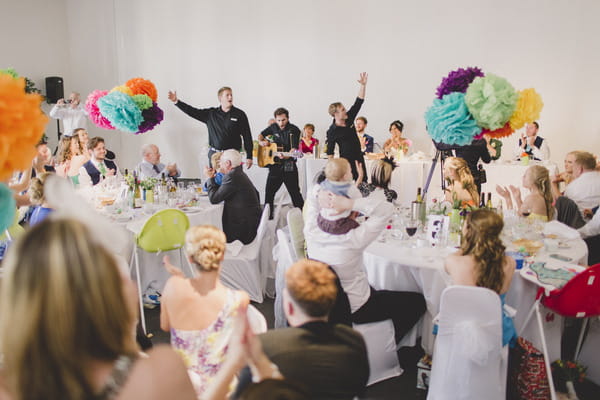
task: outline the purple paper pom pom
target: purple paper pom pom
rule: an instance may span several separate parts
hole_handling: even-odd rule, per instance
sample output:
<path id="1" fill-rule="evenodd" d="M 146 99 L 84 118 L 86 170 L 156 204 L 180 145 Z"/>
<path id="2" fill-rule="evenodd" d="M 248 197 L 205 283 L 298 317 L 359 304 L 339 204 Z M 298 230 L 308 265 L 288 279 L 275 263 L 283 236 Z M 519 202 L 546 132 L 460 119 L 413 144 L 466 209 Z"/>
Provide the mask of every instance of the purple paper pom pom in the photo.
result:
<path id="1" fill-rule="evenodd" d="M 437 98 L 440 99 L 445 95 L 454 92 L 460 92 L 465 93 L 471 82 L 477 77 L 483 77 L 484 75 L 480 68 L 476 67 L 469 67 L 465 69 L 461 68 L 455 71 L 451 71 L 448 76 L 443 79 L 440 85 L 436 90 Z"/>
<path id="2" fill-rule="evenodd" d="M 143 133 L 153 129 L 157 125 L 163 120 L 163 111 L 158 106 L 156 102 L 153 102 L 152 107 L 149 108 L 142 111 L 142 115 L 143 119 L 142 123 L 138 127 L 138 133 Z"/>

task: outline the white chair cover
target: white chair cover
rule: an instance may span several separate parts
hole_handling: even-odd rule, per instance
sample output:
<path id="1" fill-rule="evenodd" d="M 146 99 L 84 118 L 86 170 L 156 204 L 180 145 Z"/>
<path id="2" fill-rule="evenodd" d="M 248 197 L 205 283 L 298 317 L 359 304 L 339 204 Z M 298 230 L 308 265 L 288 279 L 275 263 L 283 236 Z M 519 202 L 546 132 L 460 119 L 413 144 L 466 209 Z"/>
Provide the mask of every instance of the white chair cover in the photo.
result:
<path id="1" fill-rule="evenodd" d="M 506 364 L 503 359 L 502 334 L 502 307 L 498 294 L 488 289 L 468 286 L 451 286 L 444 290 L 441 297 L 438 330 L 433 357 L 428 400 L 487 399 L 485 400 L 505 399 L 506 376 L 505 372 Z"/>
<path id="2" fill-rule="evenodd" d="M 256 308 L 253 305 L 249 304 L 247 308 L 247 316 L 249 323 L 251 329 L 254 334 L 258 334 L 263 333 L 267 331 L 267 322 L 265 318 L 261 312 Z"/>
<path id="3" fill-rule="evenodd" d="M 233 289 L 247 291 L 251 300 L 260 303 L 263 301 L 263 294 L 265 289 L 268 270 L 266 271 L 271 264 L 267 263 L 262 264 L 262 260 L 267 258 L 272 260 L 271 249 L 270 247 L 268 256 L 264 255 L 261 258 L 261 250 L 267 230 L 269 211 L 269 206 L 265 204 L 255 239 L 250 243 L 244 246 L 236 256 L 231 255 L 226 253 L 222 264 L 221 273 L 221 280 L 223 284 Z"/>
<path id="4" fill-rule="evenodd" d="M 293 253 L 294 251 L 295 260 L 305 258 L 305 241 L 303 229 L 304 229 L 304 223 L 303 219 L 302 212 L 299 208 L 292 208 L 287 214 L 287 221 L 289 229 L 292 247 Z"/>
<path id="5" fill-rule="evenodd" d="M 275 329 L 282 328 L 287 326 L 285 313 L 284 313 L 282 297 L 283 290 L 285 286 L 285 274 L 287 270 L 295 261 L 295 257 L 292 250 L 289 235 L 285 229 L 278 229 L 277 234 L 278 242 L 276 248 L 273 249 L 274 255 L 276 255 L 277 261 L 277 265 L 275 281 L 275 288 L 276 294 L 274 302 L 274 315 L 275 319 L 274 324 Z"/>
<path id="6" fill-rule="evenodd" d="M 353 324 L 353 328 L 362 334 L 366 344 L 368 356 L 370 371 L 369 379 L 367 385 L 371 385 L 389 378 L 401 375 L 403 371 L 398 362 L 394 332 L 394 328 L 391 318 L 387 320 L 363 324 Z"/>

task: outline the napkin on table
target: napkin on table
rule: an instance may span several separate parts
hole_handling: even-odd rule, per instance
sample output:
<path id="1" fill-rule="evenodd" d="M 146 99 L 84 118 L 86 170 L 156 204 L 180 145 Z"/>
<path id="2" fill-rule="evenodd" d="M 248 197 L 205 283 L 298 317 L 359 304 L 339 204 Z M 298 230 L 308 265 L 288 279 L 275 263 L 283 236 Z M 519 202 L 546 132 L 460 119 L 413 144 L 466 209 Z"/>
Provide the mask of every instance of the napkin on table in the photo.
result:
<path id="1" fill-rule="evenodd" d="M 549 221 L 544 227 L 543 233 L 546 235 L 552 234 L 561 237 L 568 239 L 576 239 L 581 237 L 578 231 L 560 222 L 556 221 Z"/>

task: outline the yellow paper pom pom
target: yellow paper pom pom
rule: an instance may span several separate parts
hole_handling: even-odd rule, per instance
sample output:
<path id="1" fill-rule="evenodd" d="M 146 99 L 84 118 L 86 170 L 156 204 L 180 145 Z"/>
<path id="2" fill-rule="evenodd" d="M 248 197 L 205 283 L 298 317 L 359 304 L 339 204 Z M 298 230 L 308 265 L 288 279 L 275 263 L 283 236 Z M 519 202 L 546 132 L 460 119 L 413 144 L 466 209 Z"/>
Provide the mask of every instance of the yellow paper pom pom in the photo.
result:
<path id="1" fill-rule="evenodd" d="M 520 90 L 515 111 L 511 117 L 509 122 L 512 129 L 515 130 L 522 128 L 525 124 L 539 119 L 540 113 L 544 105 L 540 95 L 532 88 Z"/>
<path id="2" fill-rule="evenodd" d="M 8 74 L 0 74 L 0 180 L 4 180 L 10 177 L 14 171 L 23 170 L 31 167 L 31 162 L 37 152 L 35 146 L 42 136 L 48 119 L 41 110 L 40 105 L 42 98 L 39 94 L 26 94 L 25 89 L 25 78 L 15 78 Z"/>
<path id="3" fill-rule="evenodd" d="M 130 96 L 134 96 L 133 95 L 132 89 L 125 85 L 119 85 L 121 86 L 117 86 L 110 90 L 110 92 L 119 91 Z"/>

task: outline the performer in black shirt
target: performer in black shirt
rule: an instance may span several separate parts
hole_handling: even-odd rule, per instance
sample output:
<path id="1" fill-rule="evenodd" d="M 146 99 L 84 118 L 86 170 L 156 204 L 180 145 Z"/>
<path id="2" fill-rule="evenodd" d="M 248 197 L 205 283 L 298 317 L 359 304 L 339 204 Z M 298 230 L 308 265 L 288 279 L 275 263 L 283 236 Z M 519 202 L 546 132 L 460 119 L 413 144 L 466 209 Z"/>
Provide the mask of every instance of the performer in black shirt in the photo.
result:
<path id="1" fill-rule="evenodd" d="M 265 204 L 270 204 L 270 218 L 273 218 L 274 206 L 274 198 L 276 193 L 283 183 L 288 191 L 295 207 L 302 208 L 304 203 L 300 190 L 298 182 L 298 171 L 295 158 L 291 157 L 283 157 L 278 164 L 269 165 L 269 172 L 266 184 L 265 195 Z M 289 112 L 284 108 L 279 108 L 274 111 L 275 122 L 273 123 L 259 134 L 258 138 L 260 146 L 265 146 L 271 143 L 276 143 L 279 151 L 286 152 L 299 149 L 300 134 L 299 128 L 289 122 Z"/>
<path id="2" fill-rule="evenodd" d="M 362 72 L 358 81 L 360 85 L 359 92 L 355 102 L 348 112 L 341 102 L 332 103 L 329 107 L 329 114 L 335 119 L 327 132 L 327 154 L 330 159 L 333 158 L 334 151 L 336 143 L 339 147 L 340 157 L 347 159 L 351 166 L 353 178 L 356 180 L 359 176 L 356 164 L 356 162 L 360 163 L 363 170 L 363 177 L 367 176 L 364 159 L 361 149 L 361 146 L 354 124 L 355 119 L 361 107 L 364 100 L 366 87 L 368 76 L 366 72 Z"/>
<path id="3" fill-rule="evenodd" d="M 242 137 L 247 158 L 246 163 L 247 168 L 252 167 L 252 157 L 253 143 L 250 128 L 246 114 L 240 109 L 233 106 L 233 99 L 231 87 L 222 87 L 218 92 L 220 107 L 214 107 L 202 109 L 195 108 L 179 100 L 176 93 L 169 91 L 168 98 L 175 103 L 178 108 L 191 117 L 207 124 L 210 148 L 208 153 L 209 163 L 213 153 L 223 151 L 229 149 L 234 149 L 238 151 L 242 148 Z"/>

